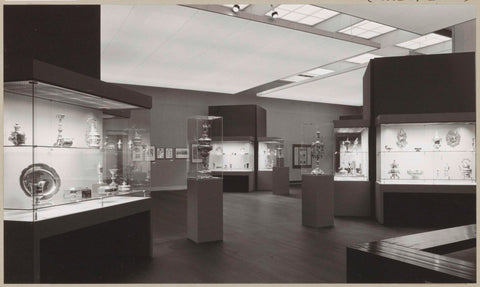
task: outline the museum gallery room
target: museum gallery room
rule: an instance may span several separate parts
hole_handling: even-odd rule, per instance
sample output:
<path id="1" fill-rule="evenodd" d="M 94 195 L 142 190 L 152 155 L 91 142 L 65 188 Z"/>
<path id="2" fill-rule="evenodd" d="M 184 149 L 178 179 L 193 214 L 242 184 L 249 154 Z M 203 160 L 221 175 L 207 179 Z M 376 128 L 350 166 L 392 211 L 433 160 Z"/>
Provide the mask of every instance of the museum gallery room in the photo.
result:
<path id="1" fill-rule="evenodd" d="M 467 4 L 371 4 L 306 4 L 126 5 L 4 5 L 3 159 L 4 277 L 5 283 L 277 283 L 476 283 L 476 158 L 475 71 L 476 5 Z"/>

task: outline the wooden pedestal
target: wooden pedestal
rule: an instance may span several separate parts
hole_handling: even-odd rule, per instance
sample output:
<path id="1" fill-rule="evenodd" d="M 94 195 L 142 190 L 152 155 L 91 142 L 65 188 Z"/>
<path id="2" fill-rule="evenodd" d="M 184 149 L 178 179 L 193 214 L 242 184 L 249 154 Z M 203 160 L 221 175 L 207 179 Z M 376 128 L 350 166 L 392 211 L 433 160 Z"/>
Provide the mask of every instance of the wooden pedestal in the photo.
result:
<path id="1" fill-rule="evenodd" d="M 272 190 L 273 194 L 278 195 L 289 195 L 289 167 L 273 167 L 272 184 Z"/>
<path id="2" fill-rule="evenodd" d="M 205 179 L 188 179 L 187 184 L 187 237 L 194 242 L 199 243 L 223 240 L 223 201 L 222 178 L 207 178 Z"/>
<path id="3" fill-rule="evenodd" d="M 333 197 L 334 187 L 333 175 L 314 175 L 304 174 L 302 177 L 302 224 L 311 227 L 326 227 L 334 225 L 334 199 Z"/>

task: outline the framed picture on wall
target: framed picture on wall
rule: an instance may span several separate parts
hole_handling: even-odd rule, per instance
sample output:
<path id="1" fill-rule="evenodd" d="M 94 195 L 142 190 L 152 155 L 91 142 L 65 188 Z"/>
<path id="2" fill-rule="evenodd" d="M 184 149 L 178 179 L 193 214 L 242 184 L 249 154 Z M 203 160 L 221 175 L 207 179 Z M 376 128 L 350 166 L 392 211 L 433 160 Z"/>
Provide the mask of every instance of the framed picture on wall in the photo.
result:
<path id="1" fill-rule="evenodd" d="M 191 157 L 190 159 L 192 163 L 201 163 L 202 161 L 201 157 L 199 156 L 198 149 L 198 144 L 192 144 L 191 149 Z"/>
<path id="2" fill-rule="evenodd" d="M 300 144 L 293 144 L 292 147 L 292 156 L 293 154 L 292 163 L 292 167 L 295 168 L 311 168 L 312 166 L 311 147 L 310 145 Z"/>
<path id="3" fill-rule="evenodd" d="M 145 161 L 154 161 L 155 159 L 155 146 L 148 146 L 143 150 L 145 151 L 144 160 Z"/>
<path id="4" fill-rule="evenodd" d="M 175 148 L 175 158 L 178 159 L 188 159 L 188 149 L 186 148 Z"/>
<path id="5" fill-rule="evenodd" d="M 144 159 L 144 154 L 143 147 L 141 146 L 135 146 L 133 147 L 132 156 L 132 160 L 135 161 L 143 161 Z"/>
<path id="6" fill-rule="evenodd" d="M 173 159 L 173 148 L 165 148 L 165 159 Z"/>
<path id="7" fill-rule="evenodd" d="M 165 159 L 165 148 L 161 147 L 163 148 L 157 148 L 156 151 L 156 159 Z"/>

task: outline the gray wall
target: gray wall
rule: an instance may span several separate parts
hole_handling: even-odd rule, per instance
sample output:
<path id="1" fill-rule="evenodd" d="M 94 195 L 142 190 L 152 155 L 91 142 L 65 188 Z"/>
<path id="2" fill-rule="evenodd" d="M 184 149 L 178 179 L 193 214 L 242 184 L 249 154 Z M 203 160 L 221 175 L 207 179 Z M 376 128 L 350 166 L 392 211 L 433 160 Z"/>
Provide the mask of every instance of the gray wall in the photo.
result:
<path id="1" fill-rule="evenodd" d="M 453 32 L 453 53 L 468 52 L 475 52 L 476 42 L 476 25 L 475 20 L 471 20 L 461 24 L 455 25 L 452 30 Z"/>
<path id="2" fill-rule="evenodd" d="M 285 164 L 291 167 L 291 146 L 302 142 L 302 123 L 311 122 L 322 125 L 322 133 L 326 138 L 328 147 L 326 156 L 322 167 L 332 169 L 333 153 L 332 155 L 333 144 L 331 140 L 333 135 L 333 126 L 332 121 L 342 115 L 361 114 L 361 108 L 348 106 L 325 104 L 273 99 L 256 97 L 253 93 L 238 95 L 223 94 L 151 87 L 142 86 L 122 85 L 125 87 L 153 97 L 153 107 L 151 111 L 151 143 L 158 147 L 186 147 L 186 118 L 196 115 L 208 115 L 208 105 L 258 104 L 267 110 L 267 136 L 272 136 L 284 138 L 286 155 Z M 171 186 L 186 185 L 186 160 L 158 160 L 152 164 L 152 186 Z M 300 169 L 290 169 L 290 180 L 301 180 Z"/>

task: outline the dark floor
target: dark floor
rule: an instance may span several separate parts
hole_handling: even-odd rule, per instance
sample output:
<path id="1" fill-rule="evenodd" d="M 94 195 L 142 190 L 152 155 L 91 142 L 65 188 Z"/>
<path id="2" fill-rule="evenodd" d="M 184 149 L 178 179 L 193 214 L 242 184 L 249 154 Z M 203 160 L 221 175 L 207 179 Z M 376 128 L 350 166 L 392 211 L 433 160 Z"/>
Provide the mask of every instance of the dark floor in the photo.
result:
<path id="1" fill-rule="evenodd" d="M 137 260 L 130 258 L 86 258 L 79 263 L 78 257 L 68 266 L 64 264 L 58 267 L 48 282 L 95 283 L 340 283 L 346 281 L 346 246 L 358 242 L 368 242 L 408 234 L 426 231 L 427 229 L 386 227 L 366 218 L 335 218 L 335 227 L 318 229 L 304 227 L 301 223 L 301 189 L 293 187 L 290 196 L 277 196 L 267 192 L 237 193 L 224 193 L 224 241 L 215 243 L 197 244 L 186 239 L 186 192 L 182 191 L 153 193 L 152 223 L 154 244 L 153 248 L 154 256 L 152 260 Z"/>
<path id="2" fill-rule="evenodd" d="M 290 196 L 276 196 L 268 192 L 238 193 L 224 193 L 224 242 L 201 244 L 196 244 L 186 239 L 186 192 L 163 192 L 154 194 L 153 228 L 154 234 L 154 258 L 143 269 L 127 277 L 125 283 L 310 283 L 345 282 L 346 264 L 346 246 L 358 242 L 365 242 L 425 231 L 425 229 L 403 228 L 388 228 L 368 219 L 350 218 L 335 218 L 335 228 L 312 229 L 301 225 L 301 192 L 299 188 L 292 188 Z"/>

